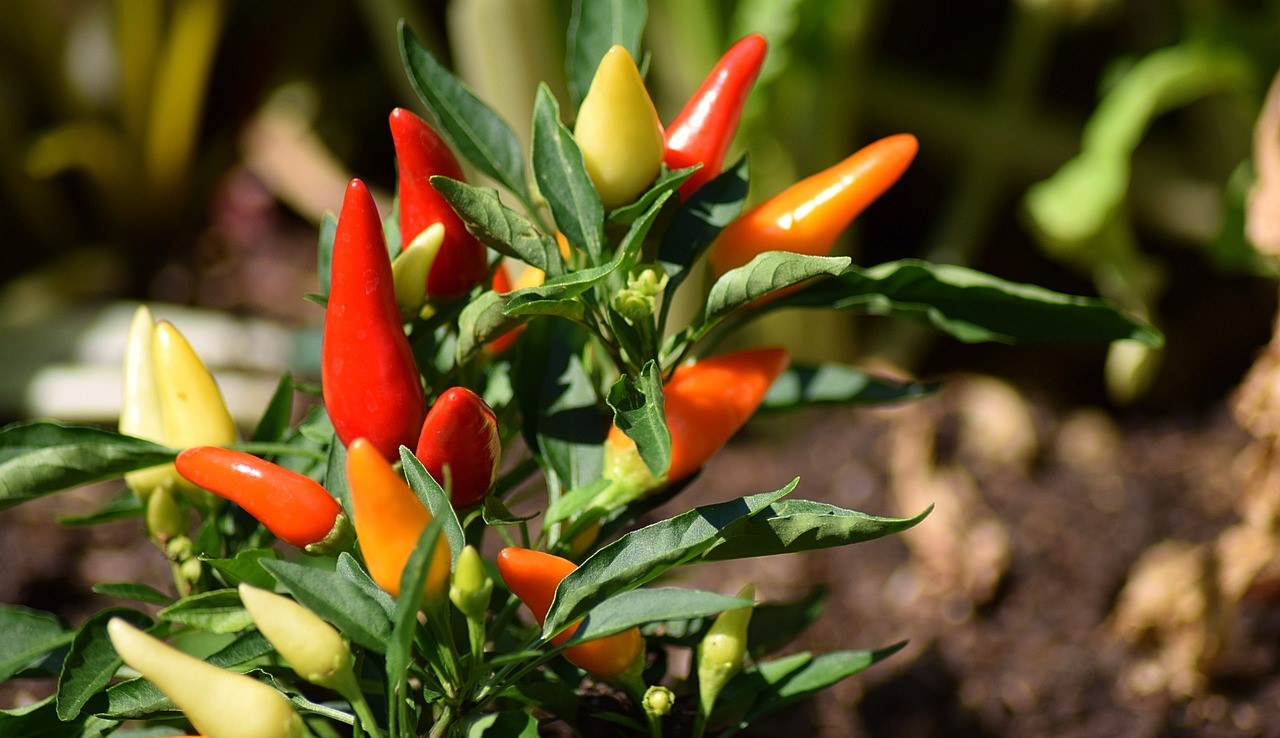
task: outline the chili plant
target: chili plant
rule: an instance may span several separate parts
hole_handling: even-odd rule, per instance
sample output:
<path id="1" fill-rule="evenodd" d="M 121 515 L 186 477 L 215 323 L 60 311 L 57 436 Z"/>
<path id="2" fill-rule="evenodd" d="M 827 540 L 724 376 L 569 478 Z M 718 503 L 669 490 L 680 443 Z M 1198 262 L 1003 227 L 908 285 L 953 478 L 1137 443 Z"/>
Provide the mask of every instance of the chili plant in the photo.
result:
<path id="1" fill-rule="evenodd" d="M 890 656 L 898 647 L 770 656 L 814 617 L 808 603 L 757 603 L 751 587 L 737 594 L 649 586 L 673 568 L 859 543 L 909 529 L 927 516 L 879 517 L 796 496 L 800 480 L 655 520 L 648 513 L 697 482 L 704 465 L 763 404 L 778 411 L 826 403 L 906 401 L 928 393 L 922 385 L 877 378 L 848 365 L 796 366 L 780 348 L 719 351 L 720 343 L 753 318 L 783 308 L 850 310 L 918 319 L 962 341 L 1161 341 L 1157 332 L 1098 299 L 1068 296 L 954 266 L 907 260 L 864 267 L 828 253 L 839 232 L 903 174 L 918 148 L 910 134 L 884 139 L 744 213 L 749 175 L 746 157 L 720 170 L 741 106 L 766 50 L 758 35 L 731 49 L 666 137 L 634 61 L 640 53 L 613 41 L 640 38 L 644 3 L 578 3 L 570 29 L 570 79 L 581 105 L 570 129 L 548 87 L 537 92 L 529 159 L 508 126 L 401 26 L 403 61 L 431 122 L 399 109 L 390 116 L 400 167 L 399 217 L 381 214 L 358 179 L 320 237 L 320 304 L 325 305 L 321 403 L 291 426 L 294 383 L 287 375 L 251 437 L 238 444 L 215 384 L 175 329 L 141 310 L 130 335 L 122 432 L 36 420 L 0 429 L 0 504 L 13 505 L 79 484 L 124 476 L 129 487 L 100 517 L 145 516 L 145 531 L 172 562 L 176 596 L 136 583 L 103 583 L 97 591 L 140 604 L 106 611 L 70 630 L 52 616 L 12 606 L 0 609 L 6 651 L 0 673 L 57 678 L 54 697 L 0 715 L 0 735 L 155 735 L 159 725 L 215 737 L 533 735 L 547 722 L 584 734 L 723 735 Z M 676 326 L 667 306 L 704 259 L 717 278 L 689 323 Z M 453 152 L 506 191 L 465 182 Z M 794 624 L 767 634 L 751 629 L 753 609 L 772 611 L 766 622 Z M 689 650 L 688 668 L 669 674 L 664 651 Z"/>

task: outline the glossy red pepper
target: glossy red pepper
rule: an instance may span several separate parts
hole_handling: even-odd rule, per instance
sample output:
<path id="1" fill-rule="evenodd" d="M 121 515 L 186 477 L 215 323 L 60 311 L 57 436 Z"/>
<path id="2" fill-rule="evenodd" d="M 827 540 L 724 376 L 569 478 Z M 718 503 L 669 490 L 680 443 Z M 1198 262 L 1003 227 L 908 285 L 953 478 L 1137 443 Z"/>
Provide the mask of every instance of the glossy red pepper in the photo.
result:
<path id="1" fill-rule="evenodd" d="M 836 165 L 803 180 L 753 208 L 726 226 L 711 247 L 709 256 L 713 273 L 717 276 L 749 262 L 761 252 L 776 250 L 813 255 L 827 255 L 838 237 L 856 217 L 899 179 L 912 161 L 918 149 L 917 139 L 909 134 L 897 134 L 872 143 Z"/>
<path id="2" fill-rule="evenodd" d="M 359 437 L 368 438 L 384 457 L 398 457 L 399 446 L 413 444 L 427 410 L 420 379 L 395 299 L 392 272 L 380 220 L 372 197 L 362 181 L 355 179 L 348 186 L 339 218 L 333 250 L 331 288 L 326 310 L 321 353 L 321 371 L 324 402 L 339 438 L 346 446 Z"/>
<path id="3" fill-rule="evenodd" d="M 499 552 L 496 561 L 500 574 L 510 590 L 529 608 L 540 626 L 544 623 L 552 603 L 556 589 L 562 580 L 578 567 L 564 558 L 533 550 L 509 546 Z M 594 675 L 604 678 L 618 677 L 640 666 L 643 652 L 643 640 L 637 627 L 614 635 L 589 641 L 564 649 L 563 654 L 567 660 Z M 559 645 L 571 638 L 579 626 L 576 622 L 552 637 L 552 643 Z"/>
<path id="4" fill-rule="evenodd" d="M 719 174 L 726 153 L 739 125 L 743 108 L 765 59 L 768 44 L 761 34 L 752 34 L 739 40 L 725 53 L 665 132 L 664 162 L 672 170 L 699 164 L 703 166 L 680 186 L 679 195 L 683 201 L 705 183 Z"/>
<path id="5" fill-rule="evenodd" d="M 453 387 L 442 393 L 432 406 L 423 424 L 415 454 L 430 473 L 449 493 L 451 504 L 458 509 L 470 507 L 482 499 L 496 479 L 501 453 L 501 442 L 496 415 L 480 396 L 465 387 Z"/>
<path id="6" fill-rule="evenodd" d="M 331 550 L 345 538 L 348 525 L 337 502 L 320 484 L 311 478 L 246 453 L 214 446 L 203 446 L 183 450 L 175 461 L 178 473 L 192 483 L 240 506 L 279 538 L 294 546 L 316 552 Z"/>
<path id="7" fill-rule="evenodd" d="M 464 179 L 461 167 L 445 142 L 418 116 L 403 108 L 395 108 L 390 115 L 390 126 L 398 164 L 399 206 L 399 225 L 401 233 L 401 248 L 406 249 L 420 233 L 435 223 L 441 223 L 445 230 L 444 239 L 429 270 L 426 287 L 428 296 L 448 299 L 464 295 L 484 278 L 487 270 L 487 253 L 485 247 L 467 231 L 462 221 L 446 200 L 430 184 L 430 176 L 441 175 L 457 180 Z"/>

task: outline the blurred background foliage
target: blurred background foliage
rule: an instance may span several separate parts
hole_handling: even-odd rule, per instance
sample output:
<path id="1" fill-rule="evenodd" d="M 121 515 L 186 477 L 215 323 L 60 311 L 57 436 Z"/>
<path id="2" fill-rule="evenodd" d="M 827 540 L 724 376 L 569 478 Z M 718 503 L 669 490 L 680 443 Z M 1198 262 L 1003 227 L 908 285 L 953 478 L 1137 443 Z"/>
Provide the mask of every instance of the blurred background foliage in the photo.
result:
<path id="1" fill-rule="evenodd" d="M 752 158 L 752 198 L 762 199 L 887 133 L 914 132 L 922 151 L 906 178 L 858 220 L 842 247 L 864 265 L 907 256 L 971 265 L 1004 277 L 1080 294 L 1103 294 L 1157 324 L 1170 338 L 1162 356 L 1121 344 L 1110 349 L 970 347 L 880 319 L 784 314 L 760 323 L 755 339 L 786 343 L 803 361 L 852 360 L 930 376 L 961 367 L 990 372 L 1059 401 L 1134 403 L 1150 408 L 1196 407 L 1225 396 L 1267 339 L 1275 304 L 1274 269 L 1244 239 L 1245 200 L 1252 184 L 1251 137 L 1266 87 L 1280 62 L 1280 1 L 1261 0 L 650 0 L 648 81 L 663 121 L 671 119 L 725 47 L 746 32 L 764 32 L 772 46 L 736 144 Z M 96 386 L 93 396 L 112 395 L 123 323 L 112 301 L 144 299 L 219 311 L 198 346 L 224 342 L 225 377 L 269 391 L 280 368 L 314 372 L 318 313 L 301 298 L 314 284 L 314 232 L 323 210 L 337 205 L 346 178 L 360 175 L 389 197 L 395 170 L 385 116 L 396 104 L 420 109 L 405 81 L 395 44 L 395 20 L 401 16 L 527 139 L 535 83 L 547 79 L 567 106 L 563 68 L 568 0 L 325 0 L 267 3 L 244 0 L 9 0 L 0 14 L 0 219 L 5 235 L 0 267 L 0 415 L 48 414 L 110 418 L 109 402 L 89 402 L 76 387 Z M 245 352 L 242 346 L 265 332 L 277 344 L 269 351 Z M 248 414 L 262 403 L 251 388 L 239 406 Z"/>

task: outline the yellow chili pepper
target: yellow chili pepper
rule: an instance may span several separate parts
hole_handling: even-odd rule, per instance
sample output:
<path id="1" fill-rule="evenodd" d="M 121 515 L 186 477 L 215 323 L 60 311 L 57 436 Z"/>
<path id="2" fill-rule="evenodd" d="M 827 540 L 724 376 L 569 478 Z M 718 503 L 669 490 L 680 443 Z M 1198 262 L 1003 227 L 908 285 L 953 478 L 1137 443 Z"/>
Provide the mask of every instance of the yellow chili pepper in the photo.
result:
<path id="1" fill-rule="evenodd" d="M 630 203 L 650 185 L 659 173 L 665 146 L 661 123 L 633 59 L 624 47 L 615 44 L 602 58 L 578 113 L 573 136 L 582 153 L 586 169 L 605 206 L 612 209 Z"/>

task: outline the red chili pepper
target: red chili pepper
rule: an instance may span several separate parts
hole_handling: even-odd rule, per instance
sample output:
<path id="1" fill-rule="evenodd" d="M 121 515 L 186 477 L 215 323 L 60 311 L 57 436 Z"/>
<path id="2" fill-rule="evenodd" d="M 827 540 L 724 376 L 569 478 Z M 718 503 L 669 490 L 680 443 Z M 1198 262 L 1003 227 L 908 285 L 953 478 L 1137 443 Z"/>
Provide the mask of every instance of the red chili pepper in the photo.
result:
<path id="1" fill-rule="evenodd" d="M 561 581 L 578 567 L 564 558 L 533 550 L 508 546 L 499 552 L 496 561 L 500 574 L 510 590 L 529 608 L 540 626 L 544 624 L 557 588 Z M 637 627 L 614 635 L 589 641 L 563 650 L 566 659 L 588 672 L 603 678 L 617 677 L 640 665 L 643 652 L 643 640 Z M 575 634 L 580 624 L 574 623 L 550 639 L 556 645 L 562 644 Z"/>
<path id="2" fill-rule="evenodd" d="M 294 546 L 312 551 L 329 549 L 342 541 L 348 528 L 340 506 L 321 485 L 311 478 L 246 453 L 214 446 L 202 446 L 181 451 L 176 460 L 177 471 L 190 482 L 242 507 L 276 536 Z"/>
<path id="3" fill-rule="evenodd" d="M 348 186 L 339 218 L 333 251 L 331 288 L 326 310 L 321 353 L 323 399 L 338 436 L 346 446 L 359 437 L 368 438 L 384 457 L 397 457 L 400 445 L 411 445 L 420 428 L 426 409 L 420 378 L 396 305 L 392 272 L 380 220 L 372 197 L 362 181 L 354 178 Z"/>
<path id="4" fill-rule="evenodd" d="M 761 34 L 752 34 L 738 41 L 725 53 L 681 111 L 666 130 L 664 161 L 670 169 L 679 169 L 701 163 L 702 167 L 680 186 L 679 195 L 683 201 L 705 183 L 719 174 L 725 155 L 738 127 L 744 105 L 762 66 L 767 50 L 767 42 Z"/>
<path id="5" fill-rule="evenodd" d="M 390 125 L 398 164 L 399 204 L 399 223 L 402 249 L 406 249 L 420 233 L 435 223 L 443 224 L 445 231 L 444 240 L 431 266 L 427 280 L 427 294 L 432 297 L 453 298 L 463 295 L 482 280 L 487 270 L 487 253 L 485 247 L 467 231 L 462 221 L 446 200 L 429 184 L 430 176 L 441 175 L 457 180 L 464 179 L 461 167 L 445 142 L 420 118 L 406 109 L 396 107 L 390 115 Z"/>
<path id="6" fill-rule="evenodd" d="M 802 180 L 734 220 L 720 233 L 710 250 L 710 263 L 716 276 L 747 263 L 764 251 L 777 250 L 813 255 L 826 255 L 839 235 L 847 228 L 851 221 L 899 179 L 914 158 L 918 148 L 917 138 L 909 134 L 897 134 L 872 143 L 836 165 Z"/>
<path id="7" fill-rule="evenodd" d="M 467 508 L 481 500 L 496 479 L 501 453 L 501 443 L 496 415 L 480 396 L 465 387 L 453 387 L 441 394 L 426 416 L 416 448 L 416 455 L 433 477 L 448 491 L 452 505 L 458 509 Z"/>
<path id="8" fill-rule="evenodd" d="M 678 367 L 664 386 L 664 411 L 671 438 L 671 460 L 665 479 L 654 479 L 638 456 L 634 442 L 615 426 L 610 431 L 605 446 L 605 476 L 633 489 L 628 492 L 619 491 L 622 500 L 633 498 L 666 482 L 678 481 L 694 473 L 750 419 L 772 384 L 788 366 L 789 358 L 785 350 L 778 348 L 761 348 L 722 355 Z"/>

